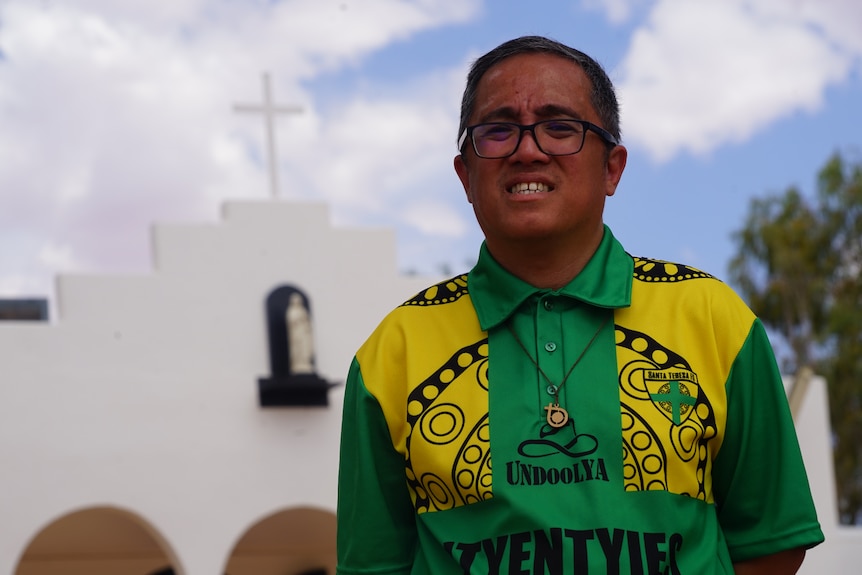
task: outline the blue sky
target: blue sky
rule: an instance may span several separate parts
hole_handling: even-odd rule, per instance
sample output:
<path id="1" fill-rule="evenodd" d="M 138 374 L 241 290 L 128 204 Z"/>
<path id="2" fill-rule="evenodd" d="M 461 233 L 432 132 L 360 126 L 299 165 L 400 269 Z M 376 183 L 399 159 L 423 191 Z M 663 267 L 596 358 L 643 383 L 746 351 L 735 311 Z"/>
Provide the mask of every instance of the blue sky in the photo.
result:
<path id="1" fill-rule="evenodd" d="M 242 0 L 80 0 L 52 1 L 2 0 L 0 10 L 0 297 L 52 295 L 56 273 L 143 274 L 150 270 L 149 229 L 159 222 L 205 223 L 217 220 L 223 201 L 270 199 L 262 120 L 232 111 L 233 105 L 261 100 L 261 73 L 270 72 L 278 104 L 302 106 L 302 115 L 279 117 L 277 129 L 280 200 L 328 202 L 335 226 L 395 228 L 400 268 L 426 274 L 461 270 L 475 258 L 481 236 L 452 167 L 460 96 L 467 67 L 475 57 L 507 39 L 524 34 L 544 34 L 588 52 L 602 62 L 617 85 L 622 106 L 623 139 L 629 150 L 629 163 L 616 195 L 607 202 L 606 221 L 632 254 L 683 262 L 723 277 L 734 248 L 730 234 L 741 226 L 750 199 L 796 186 L 813 195 L 817 171 L 835 151 L 862 162 L 862 5 L 855 0 L 540 0 L 534 2 L 462 0 Z"/>

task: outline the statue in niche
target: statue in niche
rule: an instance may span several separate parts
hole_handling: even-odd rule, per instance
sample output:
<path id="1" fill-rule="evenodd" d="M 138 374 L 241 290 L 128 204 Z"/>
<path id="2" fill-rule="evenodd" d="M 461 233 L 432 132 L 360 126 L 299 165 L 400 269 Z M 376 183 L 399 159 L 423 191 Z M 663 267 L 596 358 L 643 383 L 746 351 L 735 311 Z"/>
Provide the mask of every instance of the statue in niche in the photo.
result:
<path id="1" fill-rule="evenodd" d="M 290 374 L 313 373 L 313 343 L 311 322 L 301 294 L 293 291 L 290 296 L 288 305 L 285 314 L 288 336 L 288 343 Z"/>
<path id="2" fill-rule="evenodd" d="M 327 391 L 336 384 L 323 380 L 315 371 L 315 359 L 312 323 L 312 311 L 309 299 L 302 291 L 292 285 L 281 285 L 272 290 L 267 297 L 265 306 L 270 358 L 271 375 L 258 379 L 260 406 L 328 406 Z"/>

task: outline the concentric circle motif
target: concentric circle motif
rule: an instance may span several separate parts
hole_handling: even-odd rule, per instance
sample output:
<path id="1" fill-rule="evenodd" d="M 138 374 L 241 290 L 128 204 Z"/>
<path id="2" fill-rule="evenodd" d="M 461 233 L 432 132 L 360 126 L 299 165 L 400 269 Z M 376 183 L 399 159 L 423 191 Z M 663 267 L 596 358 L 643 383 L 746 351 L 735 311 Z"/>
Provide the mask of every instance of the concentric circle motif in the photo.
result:
<path id="1" fill-rule="evenodd" d="M 476 343 L 455 351 L 445 363 L 412 390 L 407 399 L 406 471 L 408 485 L 412 492 L 417 513 L 441 510 L 491 497 L 490 476 L 490 456 L 487 417 L 487 411 L 479 418 L 476 413 L 469 415 L 462 406 L 446 400 L 446 389 L 455 384 L 459 390 L 472 388 L 480 393 L 487 393 L 488 342 L 484 339 Z M 411 455 L 415 446 L 421 446 L 422 451 L 441 449 L 440 454 L 427 459 L 436 462 L 432 470 L 415 468 Z M 451 468 L 445 473 L 440 473 L 440 462 L 451 459 Z"/>

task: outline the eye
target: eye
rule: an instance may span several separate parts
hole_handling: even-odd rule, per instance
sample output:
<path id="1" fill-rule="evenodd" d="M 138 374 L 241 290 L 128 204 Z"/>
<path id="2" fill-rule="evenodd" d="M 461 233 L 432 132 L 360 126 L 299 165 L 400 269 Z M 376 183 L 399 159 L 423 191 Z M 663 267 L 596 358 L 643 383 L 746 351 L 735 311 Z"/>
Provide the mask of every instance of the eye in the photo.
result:
<path id="1" fill-rule="evenodd" d="M 517 129 L 513 125 L 501 123 L 495 124 L 487 124 L 476 126 L 473 133 L 474 137 L 477 138 L 487 140 L 501 141 L 506 140 L 512 137 L 517 133 Z"/>
<path id="2" fill-rule="evenodd" d="M 541 124 L 541 130 L 547 135 L 553 138 L 560 139 L 577 136 L 580 136 L 583 132 L 583 127 L 577 122 L 562 120 L 551 120 Z"/>

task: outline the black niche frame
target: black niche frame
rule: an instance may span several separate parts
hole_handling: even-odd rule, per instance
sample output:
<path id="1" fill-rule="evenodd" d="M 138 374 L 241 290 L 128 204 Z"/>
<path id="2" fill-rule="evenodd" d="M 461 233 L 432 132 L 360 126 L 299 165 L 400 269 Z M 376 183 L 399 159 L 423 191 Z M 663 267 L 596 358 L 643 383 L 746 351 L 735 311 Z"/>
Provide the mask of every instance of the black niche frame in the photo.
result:
<path id="1" fill-rule="evenodd" d="M 286 320 L 286 311 L 292 296 L 298 293 L 308 314 L 312 319 L 310 300 L 303 291 L 291 285 L 283 285 L 275 288 L 270 292 L 265 301 L 265 314 L 268 338 L 271 376 L 258 378 L 259 402 L 261 407 L 306 406 L 329 406 L 328 393 L 329 389 L 338 385 L 327 381 L 319 376 L 314 370 L 310 373 L 291 373 L 288 328 Z"/>

